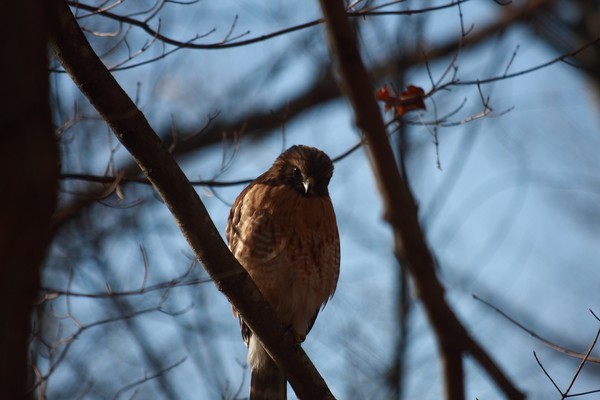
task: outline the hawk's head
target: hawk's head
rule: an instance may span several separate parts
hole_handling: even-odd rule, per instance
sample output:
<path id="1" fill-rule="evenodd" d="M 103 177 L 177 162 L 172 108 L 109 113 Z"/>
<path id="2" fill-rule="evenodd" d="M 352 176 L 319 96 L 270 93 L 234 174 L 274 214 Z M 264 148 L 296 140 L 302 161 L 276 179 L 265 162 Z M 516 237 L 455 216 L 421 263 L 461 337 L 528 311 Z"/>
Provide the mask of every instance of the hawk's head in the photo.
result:
<path id="1" fill-rule="evenodd" d="M 279 184 L 289 185 L 304 196 L 317 196 L 319 197 L 328 196 L 328 185 L 332 176 L 334 167 L 330 158 L 322 151 L 316 148 L 302 145 L 296 145 L 291 147 L 279 156 L 267 173 L 269 181 Z"/>

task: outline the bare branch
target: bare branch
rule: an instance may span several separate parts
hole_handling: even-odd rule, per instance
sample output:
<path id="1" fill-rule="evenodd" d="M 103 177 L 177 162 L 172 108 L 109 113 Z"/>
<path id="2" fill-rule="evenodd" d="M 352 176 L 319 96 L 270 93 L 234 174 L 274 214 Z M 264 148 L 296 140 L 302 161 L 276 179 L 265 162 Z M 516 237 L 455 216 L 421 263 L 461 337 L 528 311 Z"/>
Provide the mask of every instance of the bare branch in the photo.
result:
<path id="1" fill-rule="evenodd" d="M 535 359 L 538 364 L 546 376 L 551 382 L 556 389 L 561 395 L 561 400 L 568 398 L 575 397 L 584 396 L 595 393 L 599 393 L 600 389 L 573 394 L 569 394 L 569 393 L 573 386 L 589 355 L 595 346 L 600 335 L 600 328 L 599 328 L 594 339 L 581 363 L 579 365 L 565 392 L 562 391 L 540 361 L 535 351 L 533 353 Z"/>
<path id="2" fill-rule="evenodd" d="M 444 290 L 436 275 L 434 262 L 418 220 L 417 206 L 408 186 L 399 173 L 394 156 L 391 150 L 383 121 L 373 95 L 374 91 L 370 83 L 357 46 L 354 32 L 345 13 L 343 1 L 321 0 L 321 6 L 325 15 L 331 50 L 338 63 L 342 86 L 353 108 L 357 126 L 368 140 L 368 149 L 372 165 L 384 203 L 386 221 L 390 223 L 395 236 L 396 254 L 409 269 L 436 335 L 444 359 L 446 395 L 448 399 L 462 399 L 464 395 L 464 378 L 462 374 L 462 353 L 469 353 L 473 356 L 508 397 L 515 399 L 523 399 L 523 395 L 512 383 L 481 347 L 470 336 L 450 308 L 445 299 Z M 457 369 L 460 376 L 456 376 L 452 369 Z"/>
<path id="3" fill-rule="evenodd" d="M 209 278 L 189 278 L 196 264 L 196 260 L 194 260 L 186 272 L 179 276 L 168 281 L 155 284 L 149 286 L 145 286 L 145 278 L 140 289 L 120 291 L 114 291 L 107 287 L 107 290 L 103 292 L 89 293 L 78 292 L 72 291 L 69 287 L 65 290 L 46 287 L 42 287 L 41 291 L 43 295 L 37 304 L 56 299 L 61 296 L 73 297 L 96 298 L 111 298 L 127 296 L 138 296 L 158 291 L 168 291 L 176 288 L 204 284 L 213 281 Z M 146 266 L 144 272 L 146 275 Z M 148 261 L 145 260 L 144 264 Z"/>
<path id="4" fill-rule="evenodd" d="M 476 295 L 472 295 L 473 298 L 489 307 L 510 322 L 546 346 L 556 351 L 578 359 L 585 359 L 588 361 L 596 363 L 600 363 L 600 358 L 591 357 L 572 350 L 565 348 L 554 343 L 538 334 L 534 331 L 528 328 L 513 318 L 496 306 L 482 299 Z"/>
<path id="5" fill-rule="evenodd" d="M 600 43 L 600 36 L 569 52 L 563 54 L 539 65 L 509 74 L 504 74 L 500 76 L 492 77 L 483 79 L 459 81 L 452 81 L 440 86 L 439 89 L 444 89 L 451 86 L 465 86 L 486 84 L 509 79 L 524 75 L 543 69 L 560 62 L 564 62 L 572 66 L 568 59 L 599 43 Z"/>
<path id="6" fill-rule="evenodd" d="M 589 348 L 577 369 L 565 392 L 563 397 L 568 397 L 569 393 L 587 360 L 589 359 L 590 355 L 596 344 L 600 335 L 600 328 L 599 328 Z"/>
<path id="7" fill-rule="evenodd" d="M 144 377 L 136 381 L 126 385 L 117 391 L 117 392 L 113 397 L 113 399 L 117 399 L 125 392 L 131 389 L 144 383 L 166 374 L 167 373 L 182 364 L 187 360 L 187 357 L 183 357 L 183 358 L 172 364 L 160 370 L 153 374 Z"/>
<path id="8" fill-rule="evenodd" d="M 140 177 L 133 177 L 105 176 L 86 174 L 77 174 L 71 173 L 69 174 L 61 174 L 60 179 L 67 180 L 80 180 L 89 182 L 111 184 L 109 188 L 106 190 L 104 195 L 98 198 L 104 198 L 106 197 L 116 190 L 116 186 L 121 183 L 135 183 L 149 185 L 153 184 L 146 178 Z M 198 180 L 190 181 L 191 184 L 195 186 L 221 187 L 241 185 L 250 183 L 253 179 L 248 179 L 229 181 L 205 180 Z"/>
<path id="9" fill-rule="evenodd" d="M 202 35 L 197 35 L 193 39 L 186 41 L 179 41 L 160 34 L 158 30 L 151 28 L 148 22 L 152 17 L 146 18 L 146 21 L 140 21 L 130 17 L 114 14 L 105 9 L 84 4 L 78 1 L 69 0 L 68 4 L 77 9 L 82 9 L 92 12 L 82 17 L 87 17 L 91 15 L 99 15 L 132 25 L 140 28 L 153 37 L 166 43 L 172 45 L 182 48 L 201 49 L 205 50 L 229 48 L 243 46 L 261 42 L 297 31 L 303 30 L 323 23 L 324 19 L 318 19 L 246 40 L 236 40 L 250 33 L 246 32 L 236 36 L 231 36 L 237 20 L 236 16 L 228 32 L 222 40 L 213 44 L 203 44 L 191 43 L 196 40 L 205 37 L 217 31 L 213 29 Z M 360 11 L 347 13 L 348 17 L 362 18 L 369 16 L 406 15 L 422 14 L 454 7 L 470 0 L 460 0 L 456 2 L 454 1 L 442 5 L 410 10 L 411 9 L 396 11 L 375 11 L 396 3 L 392 2 L 371 8 L 366 8 Z"/>
<path id="10" fill-rule="evenodd" d="M 558 392 L 560 393 L 562 398 L 564 398 L 564 394 L 558 386 L 550 375 L 546 370 L 541 362 L 538 357 L 535 351 L 534 350 L 533 354 L 536 361 L 544 373 L 551 382 Z"/>
<path id="11" fill-rule="evenodd" d="M 56 343 L 53 343 L 48 346 L 53 350 L 57 351 L 57 355 L 52 357 L 52 359 L 46 373 L 40 377 L 30 389 L 31 393 L 32 392 L 47 381 L 54 373 L 68 353 L 71 347 L 75 342 L 77 338 L 81 336 L 85 332 L 93 328 L 123 320 L 131 319 L 144 314 L 160 311 L 160 305 L 158 306 L 139 310 L 117 317 L 113 317 L 100 320 L 91 323 L 83 324 L 77 320 L 73 313 L 69 312 L 63 319 L 70 319 L 71 321 L 77 328 L 75 332 L 65 338 L 61 339 Z"/>

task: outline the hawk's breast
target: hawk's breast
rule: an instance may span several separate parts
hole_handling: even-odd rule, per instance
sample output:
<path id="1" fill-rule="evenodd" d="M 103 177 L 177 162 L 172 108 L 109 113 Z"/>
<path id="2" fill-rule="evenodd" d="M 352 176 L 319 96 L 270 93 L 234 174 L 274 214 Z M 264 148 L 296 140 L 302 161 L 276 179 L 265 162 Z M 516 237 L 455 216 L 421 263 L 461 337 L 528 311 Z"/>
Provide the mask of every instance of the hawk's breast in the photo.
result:
<path id="1" fill-rule="evenodd" d="M 314 317 L 318 311 L 334 293 L 339 273 L 339 238 L 334 210 L 329 197 L 303 196 L 291 187 L 257 184 L 248 188 L 247 192 L 237 200 L 232 209 L 227 234 L 232 252 L 249 273 L 265 297 L 275 309 L 282 321 L 291 325 L 298 334 L 306 334 Z"/>

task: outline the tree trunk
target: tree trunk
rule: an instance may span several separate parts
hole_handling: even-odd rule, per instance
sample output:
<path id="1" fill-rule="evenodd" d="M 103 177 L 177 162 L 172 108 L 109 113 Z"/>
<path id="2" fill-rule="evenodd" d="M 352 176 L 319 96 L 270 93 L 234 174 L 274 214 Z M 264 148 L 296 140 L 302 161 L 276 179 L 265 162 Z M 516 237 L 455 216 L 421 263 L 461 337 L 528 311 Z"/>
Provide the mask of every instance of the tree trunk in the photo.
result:
<path id="1" fill-rule="evenodd" d="M 49 24 L 47 18 L 52 1 L 33 0 L 0 2 L 0 38 L 3 59 L 0 65 L 0 169 L 1 182 L 0 205 L 0 399 L 18 399 L 32 397 L 26 393 L 30 384 L 27 348 L 31 326 L 30 318 L 40 281 L 39 270 L 50 240 L 50 220 L 56 204 L 58 169 L 58 147 L 52 131 L 48 84 L 47 43 Z"/>

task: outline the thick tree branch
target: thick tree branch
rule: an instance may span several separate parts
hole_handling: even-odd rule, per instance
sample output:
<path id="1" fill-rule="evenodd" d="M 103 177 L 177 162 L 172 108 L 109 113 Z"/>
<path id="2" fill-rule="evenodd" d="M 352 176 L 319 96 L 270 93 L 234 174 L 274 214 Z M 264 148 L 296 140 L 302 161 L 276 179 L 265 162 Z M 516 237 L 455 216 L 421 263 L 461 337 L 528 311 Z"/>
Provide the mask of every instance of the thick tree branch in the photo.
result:
<path id="1" fill-rule="evenodd" d="M 123 145 L 131 154 L 140 168 L 153 185 L 173 215 L 190 246 L 214 281 L 218 289 L 223 292 L 240 313 L 246 322 L 261 340 L 280 367 L 285 371 L 297 395 L 302 398 L 332 398 L 331 392 L 304 352 L 291 335 L 278 321 L 274 311 L 262 297 L 251 279 L 227 248 L 195 191 L 173 158 L 148 123 L 144 116 L 118 84 L 94 52 L 82 33 L 66 3 L 61 1 L 56 9 L 59 28 L 50 41 L 55 54 L 77 85 L 107 122 Z"/>
<path id="2" fill-rule="evenodd" d="M 438 340 L 443 359 L 446 397 L 450 399 L 463 399 L 465 394 L 462 358 L 465 352 L 471 353 L 510 399 L 522 399 L 523 395 L 500 370 L 483 349 L 473 340 L 452 311 L 445 299 L 444 290 L 436 275 L 434 261 L 419 223 L 417 206 L 408 186 L 401 176 L 387 137 L 386 130 L 374 97 L 374 91 L 361 58 L 353 29 L 347 18 L 343 0 L 320 0 L 326 22 L 332 55 L 336 58 L 341 80 L 340 85 L 352 104 L 357 126 L 367 140 L 367 147 L 371 162 L 384 203 L 385 215 L 393 230 L 397 255 L 408 268 L 414 280 L 419 296 L 423 303 Z"/>

